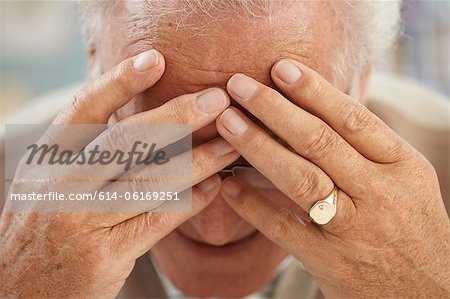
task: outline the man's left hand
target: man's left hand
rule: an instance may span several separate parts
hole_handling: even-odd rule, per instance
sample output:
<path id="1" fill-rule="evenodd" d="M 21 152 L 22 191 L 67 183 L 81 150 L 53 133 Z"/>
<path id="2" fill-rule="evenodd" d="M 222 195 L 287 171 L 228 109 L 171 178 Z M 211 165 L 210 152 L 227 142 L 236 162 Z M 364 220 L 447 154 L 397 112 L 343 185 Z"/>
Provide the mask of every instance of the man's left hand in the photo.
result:
<path id="1" fill-rule="evenodd" d="M 450 223 L 445 210 L 435 171 L 428 161 L 365 107 L 337 89 L 312 70 L 296 61 L 284 59 L 274 65 L 271 75 L 274 82 L 287 97 L 243 74 L 236 74 L 228 81 L 227 90 L 232 97 L 286 143 L 288 148 L 279 143 L 236 108 L 228 108 L 217 120 L 217 127 L 220 134 L 281 191 L 307 213 L 317 201 L 326 197 L 337 186 L 336 215 L 328 223 L 321 225 L 303 220 L 292 211 L 265 199 L 259 192 L 235 177 L 228 178 L 223 182 L 222 195 L 232 208 L 267 237 L 296 257 L 317 280 L 322 291 L 328 297 L 445 297 L 450 295 Z"/>

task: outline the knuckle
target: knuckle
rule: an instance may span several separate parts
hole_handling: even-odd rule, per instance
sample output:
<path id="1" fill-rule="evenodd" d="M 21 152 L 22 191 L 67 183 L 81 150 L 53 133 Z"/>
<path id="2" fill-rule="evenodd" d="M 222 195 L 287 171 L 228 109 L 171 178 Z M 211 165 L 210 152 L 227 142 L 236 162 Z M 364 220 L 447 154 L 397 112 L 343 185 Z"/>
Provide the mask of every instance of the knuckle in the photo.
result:
<path id="1" fill-rule="evenodd" d="M 313 76 L 306 76 L 303 83 L 305 88 L 307 92 L 307 97 L 311 100 L 313 101 L 324 98 L 326 94 L 326 87 L 321 84 L 320 80 L 316 80 Z"/>
<path id="2" fill-rule="evenodd" d="M 271 154 L 271 137 L 266 135 L 258 129 L 251 128 L 241 135 L 246 137 L 244 138 L 237 139 L 233 141 L 233 145 L 240 153 L 245 155 L 248 154 L 254 154 L 263 156 Z"/>
<path id="3" fill-rule="evenodd" d="M 415 169 L 416 174 L 418 178 L 422 181 L 427 181 L 431 178 L 437 178 L 436 170 L 431 162 L 425 158 L 422 154 L 417 152 L 417 153 L 412 155 L 410 159 L 410 161 L 406 160 L 405 161 L 408 165 L 409 166 L 404 168 L 412 169 L 411 168 Z"/>
<path id="4" fill-rule="evenodd" d="M 277 242 L 279 240 L 284 240 L 288 233 L 289 229 L 287 222 L 288 217 L 290 217 L 290 216 L 287 210 L 282 210 L 279 215 L 276 216 L 273 222 L 272 230 L 271 233 L 274 238 Z"/>
<path id="5" fill-rule="evenodd" d="M 160 229 L 162 227 L 160 223 L 164 220 L 162 214 L 151 211 L 150 212 L 146 212 L 143 216 L 139 230 L 153 233 L 157 233 Z"/>
<path id="6" fill-rule="evenodd" d="M 347 132 L 352 133 L 357 133 L 362 131 L 373 132 L 377 128 L 378 124 L 377 120 L 369 110 L 364 106 L 360 104 L 356 104 L 354 107 L 350 108 L 350 112 L 348 113 L 344 124 L 344 128 Z M 347 110 L 349 108 L 344 108 L 340 110 L 343 111 Z"/>
<path id="7" fill-rule="evenodd" d="M 174 188 L 173 183 L 169 186 L 168 185 L 167 175 L 164 170 L 161 169 L 161 167 L 138 167 L 129 171 L 122 176 L 126 181 L 126 190 L 132 192 L 142 192 L 147 193 L 157 191 L 159 190 L 172 189 Z"/>
<path id="8" fill-rule="evenodd" d="M 290 183 L 290 189 L 289 193 L 294 201 L 301 202 L 308 198 L 313 194 L 316 193 L 320 185 L 319 176 L 314 172 L 310 171 L 306 172 L 300 180 L 297 179 L 291 182 Z"/>
<path id="9" fill-rule="evenodd" d="M 279 101 L 280 97 L 283 97 L 280 93 L 273 89 L 264 85 L 260 87 L 259 88 L 259 89 L 256 96 L 258 99 L 263 99 L 265 103 L 266 102 L 270 102 L 277 103 L 275 102 Z"/>
<path id="10" fill-rule="evenodd" d="M 136 181 L 138 180 L 129 177 L 127 176 L 123 177 L 122 176 L 120 184 L 116 184 L 117 188 L 117 190 L 123 192 L 123 193 L 128 192 L 131 194 L 137 191 L 138 189 L 136 186 Z M 141 190 L 144 191 L 146 190 Z"/>
<path id="11" fill-rule="evenodd" d="M 130 79 L 133 77 L 128 75 L 129 71 L 126 63 L 121 63 L 115 68 L 111 70 L 110 77 L 109 77 L 112 82 L 113 82 L 115 87 L 120 90 L 127 90 L 132 89 L 135 81 Z"/>
<path id="12" fill-rule="evenodd" d="M 212 194 L 207 192 L 206 193 L 202 191 L 201 190 L 198 186 L 197 184 L 190 189 L 192 202 L 196 201 L 197 202 L 204 202 L 204 201 L 212 196 Z M 185 195 L 185 193 L 181 193 L 180 196 L 181 199 L 183 199 Z M 196 208 L 192 207 L 193 210 Z"/>
<path id="13" fill-rule="evenodd" d="M 209 169 L 212 165 L 210 158 L 203 154 L 196 152 L 198 151 L 193 150 L 192 152 L 191 167 L 193 176 L 200 173 L 204 174 L 205 171 L 209 170 Z"/>
<path id="14" fill-rule="evenodd" d="M 63 119 L 68 116 L 73 121 L 75 118 L 78 122 L 82 121 L 86 121 L 94 118 L 98 118 L 102 123 L 106 123 L 108 120 L 110 115 L 106 112 L 102 112 L 101 109 L 97 110 L 91 108 L 90 102 L 97 97 L 97 81 L 85 86 L 76 92 L 73 96 L 71 101 L 69 102 L 67 112 L 66 110 L 60 115 L 64 115 Z"/>
<path id="15" fill-rule="evenodd" d="M 355 220 L 356 210 L 354 205 L 347 200 L 345 202 L 341 200 L 337 206 L 337 210 L 336 215 L 331 221 L 323 226 L 323 228 L 332 230 L 336 234 L 343 233 L 352 229 L 355 224 L 356 224 Z M 338 195 L 338 199 L 343 197 L 341 191 Z"/>
<path id="16" fill-rule="evenodd" d="M 437 177 L 436 173 L 436 169 L 434 168 L 433 164 L 422 155 L 421 154 L 419 159 L 418 157 L 419 168 L 422 169 L 427 174 L 434 177 Z"/>
<path id="17" fill-rule="evenodd" d="M 189 98 L 182 97 L 173 101 L 172 102 L 170 106 L 170 117 L 174 123 L 179 124 L 188 124 L 192 123 L 193 117 L 195 115 L 192 106 L 191 102 Z"/>
<path id="18" fill-rule="evenodd" d="M 254 131 L 246 132 L 247 136 L 249 136 L 245 141 L 246 144 L 251 148 L 256 149 L 259 151 L 264 152 L 271 148 L 270 147 L 269 141 L 270 141 L 266 135 L 257 130 Z M 244 140 L 239 140 L 242 142 L 244 142 Z M 239 142 L 240 141 L 235 141 L 235 142 Z"/>
<path id="19" fill-rule="evenodd" d="M 73 95 L 72 100 L 70 103 L 71 110 L 76 111 L 77 111 L 81 110 L 88 97 L 88 92 L 86 87 L 79 90 Z"/>
<path id="20" fill-rule="evenodd" d="M 165 230 L 166 230 L 172 226 L 176 217 L 173 213 L 158 213 L 161 215 L 154 224 L 154 226 L 157 230 L 160 233 Z"/>
<path id="21" fill-rule="evenodd" d="M 317 161 L 322 159 L 329 154 L 335 145 L 335 137 L 331 130 L 326 125 L 322 125 L 319 129 L 314 131 L 314 133 L 309 135 L 305 141 L 305 155 L 312 160 Z"/>
<path id="22" fill-rule="evenodd" d="M 119 150 L 123 150 L 127 149 L 127 141 L 125 140 L 125 136 L 127 136 L 126 132 L 124 132 L 123 126 L 119 125 L 115 125 L 111 130 L 106 139 L 106 145 L 108 149 L 113 150 L 117 149 Z"/>
<path id="23" fill-rule="evenodd" d="M 152 212 L 148 212 L 145 214 L 144 221 L 144 227 L 148 229 L 151 229 L 157 231 L 159 227 L 164 226 L 164 222 L 167 221 L 167 217 L 164 217 L 163 214 Z"/>
<path id="24" fill-rule="evenodd" d="M 405 153 L 405 149 L 403 145 L 397 142 L 392 142 L 392 144 L 385 149 L 385 151 L 386 155 L 392 158 L 392 162 L 396 162 L 400 160 L 408 160 L 410 157 L 406 151 Z"/>
<path id="25" fill-rule="evenodd" d="M 279 214 L 275 218 L 273 224 L 271 233 L 276 242 L 284 241 L 293 242 L 295 237 L 295 233 L 291 233 L 294 232 L 298 223 L 296 216 L 292 212 L 287 209 L 282 209 Z"/>

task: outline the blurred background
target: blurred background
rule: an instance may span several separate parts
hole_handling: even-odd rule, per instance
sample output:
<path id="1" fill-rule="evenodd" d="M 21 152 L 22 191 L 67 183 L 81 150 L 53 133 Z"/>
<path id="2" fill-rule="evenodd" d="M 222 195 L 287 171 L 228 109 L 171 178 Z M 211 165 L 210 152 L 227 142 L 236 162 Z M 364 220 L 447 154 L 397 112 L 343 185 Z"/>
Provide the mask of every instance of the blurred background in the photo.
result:
<path id="1" fill-rule="evenodd" d="M 0 119 L 15 111 L 39 96 L 56 89 L 84 80 L 86 76 L 86 58 L 81 34 L 76 1 L 1 1 L 0 9 Z M 377 64 L 377 69 L 414 78 L 423 84 L 444 94 L 450 95 L 450 1 L 412 1 L 406 0 L 403 7 L 404 33 L 396 46 Z"/>
<path id="2" fill-rule="evenodd" d="M 83 80 L 86 76 L 86 60 L 78 16 L 76 1 L 6 1 L 0 0 L 0 118 L 19 108 L 29 101 L 45 93 L 77 81 Z"/>

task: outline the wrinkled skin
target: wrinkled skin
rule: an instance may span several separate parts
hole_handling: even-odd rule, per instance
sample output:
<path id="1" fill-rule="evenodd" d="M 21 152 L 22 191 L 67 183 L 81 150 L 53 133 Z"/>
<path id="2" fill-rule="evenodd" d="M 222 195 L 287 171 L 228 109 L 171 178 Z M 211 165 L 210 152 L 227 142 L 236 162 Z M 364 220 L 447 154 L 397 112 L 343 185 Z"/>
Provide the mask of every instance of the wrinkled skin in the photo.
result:
<path id="1" fill-rule="evenodd" d="M 108 244 L 105 234 L 92 234 L 91 226 L 81 231 L 78 237 L 64 238 L 59 230 L 46 232 L 60 242 L 67 242 L 74 249 L 65 251 L 43 264 L 33 258 L 38 248 L 29 243 L 25 259 L 20 248 L 25 245 L 21 239 L 34 239 L 24 222 L 12 225 L 6 216 L 2 217 L 2 230 L 15 237 L 8 244 L 8 261 L 21 259 L 14 270 L 20 273 L 27 266 L 45 273 L 51 266 L 66 262 L 67 267 L 42 277 L 38 284 L 60 295 L 74 295 L 51 282 L 56 272 L 61 280 L 74 273 L 74 268 L 94 280 L 75 279 L 76 295 L 115 295 L 131 269 L 136 257 L 150 249 L 162 271 L 185 293 L 200 296 L 238 297 L 256 291 L 269 281 L 280 262 L 289 253 L 304 263 L 307 270 L 317 279 L 324 294 L 331 297 L 381 297 L 416 296 L 433 297 L 449 295 L 449 276 L 442 270 L 450 267 L 449 257 L 450 227 L 434 171 L 427 161 L 368 111 L 341 92 L 348 91 L 351 71 L 346 78 L 333 78 L 331 63 L 339 51 L 339 28 L 333 28 L 332 12 L 324 1 L 301 10 L 292 6 L 281 9 L 271 18 L 271 24 L 264 18 L 252 25 L 248 23 L 216 23 L 212 35 L 192 36 L 182 29 L 175 31 L 169 23 L 161 24 L 154 46 L 164 54 L 165 64 L 154 70 L 159 74 L 148 81 L 119 72 L 104 79 L 111 83 L 103 92 L 112 94 L 117 90 L 114 78 L 129 78 L 124 82 L 142 82 L 132 91 L 136 95 L 133 100 L 110 106 L 111 125 L 142 111 L 157 113 L 154 108 L 166 103 L 159 115 L 169 117 L 183 110 L 194 111 L 178 104 L 171 105 L 169 99 L 202 90 L 207 87 L 222 87 L 230 94 L 234 108 L 228 109 L 229 102 L 213 115 L 218 117 L 216 123 L 205 120 L 194 134 L 194 145 L 201 145 L 220 136 L 236 149 L 220 159 L 216 157 L 208 170 L 197 169 L 198 177 L 206 178 L 241 155 L 271 180 L 284 194 L 283 200 L 274 200 L 275 196 L 268 198 L 244 183 L 232 178 L 222 181 L 214 176 L 214 187 L 207 192 L 199 192 L 199 204 L 192 213 L 168 220 L 164 218 L 144 222 L 150 226 L 131 226 L 118 232 L 138 231 L 143 244 L 136 250 L 113 263 L 111 259 L 111 248 L 100 253 L 101 266 L 93 271 L 88 265 L 97 263 L 99 255 L 86 255 L 86 267 L 76 267 L 79 253 L 76 249 L 90 252 L 89 248 L 77 246 L 82 242 L 87 247 L 95 237 Z M 115 9 L 112 23 L 95 53 L 105 72 L 125 58 L 138 53 L 122 33 L 124 9 L 119 5 Z M 334 183 L 340 188 L 337 216 L 321 228 L 308 221 L 304 215 L 316 200 L 328 195 Z M 296 84 L 284 84 L 270 68 L 281 58 L 291 58 L 304 75 Z M 258 82 L 257 96 L 245 100 L 234 93 L 229 78 L 236 73 L 244 73 Z M 240 134 L 233 134 L 226 123 L 233 110 L 242 118 Z M 290 151 L 267 136 L 267 127 L 290 146 Z M 92 122 L 83 113 L 69 113 L 63 119 L 75 119 L 79 122 Z M 19 294 L 26 296 L 38 288 L 36 281 L 21 288 Z M 285 16 L 295 16 L 307 26 L 301 30 L 292 19 Z M 362 100 L 368 73 L 361 72 Z M 2 279 L 11 289 L 18 281 Z M 34 226 L 48 224 L 30 217 Z M 280 157 L 276 167 L 272 166 L 273 157 Z M 191 114 L 178 119 L 194 121 Z M 273 114 L 292 116 L 274 119 Z M 332 159 L 337 151 L 340 159 Z M 95 277 L 109 277 L 106 281 Z"/>
<path id="2" fill-rule="evenodd" d="M 162 22 L 153 46 L 164 54 L 167 63 L 165 73 L 159 82 L 145 93 L 116 113 L 115 120 L 119 120 L 131 114 L 156 107 L 174 96 L 197 91 L 203 88 L 215 86 L 224 88 L 229 78 L 236 72 L 243 72 L 272 87 L 276 87 L 270 77 L 270 68 L 279 59 L 285 57 L 294 58 L 306 63 L 318 71 L 329 81 L 335 81 L 336 86 L 342 90 L 348 90 L 350 78 L 354 75 L 350 71 L 347 77 L 334 80 L 332 66 L 329 61 L 334 60 L 339 52 L 339 35 L 328 36 L 330 32 L 339 30 L 332 21 L 333 13 L 325 2 L 299 8 L 294 5 L 277 7 L 270 21 L 267 17 L 258 19 L 253 25 L 244 20 L 235 19 L 232 24 L 225 22 L 215 23 L 215 27 L 209 28 L 197 35 L 184 29 L 174 30 L 175 25 L 167 21 Z M 242 296 L 259 289 L 271 279 L 276 268 L 286 255 L 286 251 L 267 239 L 235 212 L 218 194 L 215 200 L 203 211 L 185 223 L 155 246 L 152 252 L 159 266 L 175 285 L 185 292 L 197 295 L 218 295 L 233 297 Z M 119 5 L 114 12 L 118 17 L 102 40 L 102 49 L 98 54 L 105 69 L 109 69 L 124 57 L 135 53 L 134 49 L 139 48 L 138 44 L 130 44 L 122 37 L 124 24 L 120 22 L 125 13 Z M 214 124 L 195 133 L 193 139 L 193 143 L 201 143 L 219 135 Z M 218 247 L 244 239 L 248 241 L 232 248 Z M 361 84 L 363 93 L 367 77 L 364 72 L 361 76 Z M 286 205 L 290 205 L 287 198 L 282 198 Z M 331 19 L 323 23 L 322 19 Z"/>

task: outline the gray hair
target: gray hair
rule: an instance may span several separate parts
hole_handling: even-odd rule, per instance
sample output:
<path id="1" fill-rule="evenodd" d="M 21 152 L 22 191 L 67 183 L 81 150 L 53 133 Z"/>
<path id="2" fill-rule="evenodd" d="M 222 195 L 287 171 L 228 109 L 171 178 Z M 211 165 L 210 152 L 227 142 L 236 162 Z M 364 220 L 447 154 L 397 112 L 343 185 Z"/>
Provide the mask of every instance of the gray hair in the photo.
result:
<path id="1" fill-rule="evenodd" d="M 354 73 L 360 71 L 363 66 L 381 56 L 394 42 L 399 32 L 400 26 L 400 12 L 401 0 L 390 0 L 386 1 L 376 0 L 335 0 L 331 1 L 336 17 L 336 21 L 344 30 L 344 41 L 338 58 L 333 66 L 335 78 L 345 76 L 350 70 Z M 141 42 L 146 41 L 151 48 L 152 39 L 139 38 L 139 27 L 148 34 L 148 30 L 155 29 L 160 18 L 170 18 L 178 26 L 201 29 L 206 25 L 196 24 L 187 24 L 186 19 L 191 15 L 200 14 L 213 20 L 212 15 L 222 15 L 224 20 L 232 15 L 252 21 L 261 16 L 269 16 L 273 10 L 273 2 L 278 0 L 143 0 L 125 2 L 130 16 L 128 33 Z M 103 20 L 111 9 L 113 1 L 88 1 L 81 0 L 81 8 L 85 38 L 88 45 L 95 45 L 98 41 L 104 28 Z M 137 14 L 147 13 L 145 18 L 137 17 Z"/>

